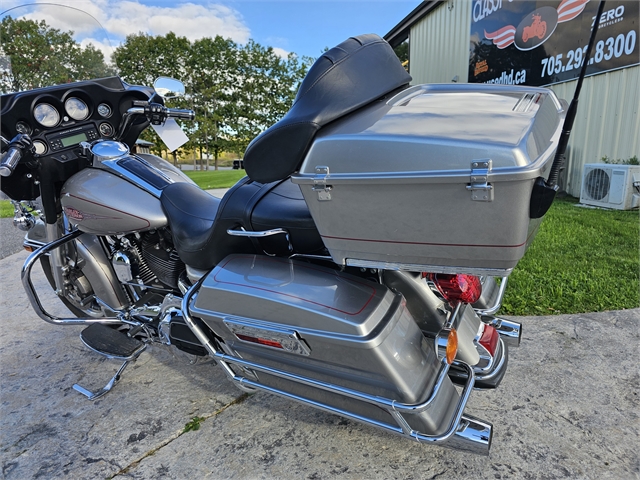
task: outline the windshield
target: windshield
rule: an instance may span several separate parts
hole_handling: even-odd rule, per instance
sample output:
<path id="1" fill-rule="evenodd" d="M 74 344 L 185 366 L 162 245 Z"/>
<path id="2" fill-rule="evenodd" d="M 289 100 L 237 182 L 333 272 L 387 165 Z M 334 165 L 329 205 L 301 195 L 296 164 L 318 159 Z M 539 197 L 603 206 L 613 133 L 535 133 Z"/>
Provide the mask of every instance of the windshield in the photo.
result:
<path id="1" fill-rule="evenodd" d="M 111 62 L 113 48 L 106 32 L 98 20 L 86 12 L 73 7 L 41 3 L 24 5 L 7 9 L 0 13 L 0 93 L 16 92 L 65 83 L 115 75 L 115 68 Z"/>

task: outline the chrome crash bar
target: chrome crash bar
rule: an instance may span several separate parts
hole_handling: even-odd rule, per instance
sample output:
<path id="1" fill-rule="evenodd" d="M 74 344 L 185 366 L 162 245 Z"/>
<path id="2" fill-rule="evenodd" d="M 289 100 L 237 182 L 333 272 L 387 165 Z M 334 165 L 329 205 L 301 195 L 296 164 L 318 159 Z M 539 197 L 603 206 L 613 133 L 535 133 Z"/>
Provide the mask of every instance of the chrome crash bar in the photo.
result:
<path id="1" fill-rule="evenodd" d="M 111 317 L 61 318 L 48 313 L 42 305 L 31 280 L 31 271 L 35 263 L 43 256 L 80 236 L 84 232 L 76 230 L 52 242 L 42 246 L 32 253 L 26 260 L 21 272 L 21 279 L 28 298 L 34 310 L 39 317 L 49 323 L 57 325 L 76 325 L 96 323 L 113 324 L 119 324 L 123 323 L 123 319 L 116 317 Z"/>
<path id="2" fill-rule="evenodd" d="M 218 350 L 212 341 L 194 321 L 189 312 L 189 307 L 192 299 L 201 286 L 205 276 L 190 288 L 183 298 L 181 307 L 184 320 L 212 357 L 218 361 L 229 378 L 240 387 L 249 387 L 285 397 L 314 407 L 380 428 L 386 431 L 425 443 L 438 443 L 448 447 L 470 451 L 480 454 L 488 455 L 492 437 L 492 425 L 467 415 L 462 415 L 475 383 L 475 377 L 472 367 L 461 362 L 454 362 L 456 367 L 464 369 L 468 376 L 451 422 L 446 432 L 440 435 L 429 435 L 412 430 L 402 414 L 417 414 L 426 410 L 436 397 L 443 383 L 448 376 L 449 366 L 445 359 L 442 360 L 435 384 L 428 399 L 423 402 L 415 404 L 408 404 L 385 398 L 376 396 L 269 367 L 226 354 Z M 387 411 L 396 420 L 397 426 L 366 417 L 257 382 L 236 374 L 232 369 L 230 364 L 266 373 L 281 378 L 374 405 Z"/>

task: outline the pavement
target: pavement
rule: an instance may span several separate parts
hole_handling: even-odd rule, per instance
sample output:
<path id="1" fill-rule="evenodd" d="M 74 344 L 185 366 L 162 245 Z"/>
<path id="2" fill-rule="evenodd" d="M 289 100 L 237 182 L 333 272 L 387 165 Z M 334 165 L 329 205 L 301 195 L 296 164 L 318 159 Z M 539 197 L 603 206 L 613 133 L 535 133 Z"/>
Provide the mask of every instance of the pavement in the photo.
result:
<path id="1" fill-rule="evenodd" d="M 18 278 L 27 253 L 22 251 L 0 259 L 0 454 L 1 478 L 12 479 L 186 479 L 364 479 L 631 479 L 640 477 L 639 449 L 640 335 L 640 309 L 587 314 L 535 317 L 508 317 L 524 323 L 522 346 L 510 350 L 509 368 L 503 383 L 495 391 L 474 391 L 466 412 L 494 424 L 493 448 L 488 458 L 411 441 L 265 393 L 247 396 L 229 383 L 220 368 L 205 360 L 192 364 L 192 357 L 163 345 L 152 345 L 133 365 L 129 366 L 112 392 L 93 403 L 72 389 L 74 382 L 93 390 L 103 386 L 120 365 L 88 350 L 77 337 L 83 327 L 51 325 L 39 319 L 30 307 Z M 67 312 L 51 291 L 38 268 L 33 279 L 47 309 L 60 316 Z"/>

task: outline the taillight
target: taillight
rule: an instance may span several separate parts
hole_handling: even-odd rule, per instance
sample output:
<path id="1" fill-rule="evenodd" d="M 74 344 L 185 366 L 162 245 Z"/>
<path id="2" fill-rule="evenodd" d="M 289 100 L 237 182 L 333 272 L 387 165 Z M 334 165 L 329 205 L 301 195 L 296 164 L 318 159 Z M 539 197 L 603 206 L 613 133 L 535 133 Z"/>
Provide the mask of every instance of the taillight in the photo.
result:
<path id="1" fill-rule="evenodd" d="M 489 325 L 485 325 L 483 333 L 479 341 L 480 345 L 481 345 L 494 357 L 496 349 L 499 339 L 499 334 L 497 330 L 493 326 Z"/>
<path id="2" fill-rule="evenodd" d="M 439 291 L 451 306 L 455 306 L 461 303 L 474 303 L 479 299 L 482 291 L 482 287 L 479 278 L 473 275 L 461 274 L 453 274 L 427 273 L 424 276 L 433 282 Z"/>

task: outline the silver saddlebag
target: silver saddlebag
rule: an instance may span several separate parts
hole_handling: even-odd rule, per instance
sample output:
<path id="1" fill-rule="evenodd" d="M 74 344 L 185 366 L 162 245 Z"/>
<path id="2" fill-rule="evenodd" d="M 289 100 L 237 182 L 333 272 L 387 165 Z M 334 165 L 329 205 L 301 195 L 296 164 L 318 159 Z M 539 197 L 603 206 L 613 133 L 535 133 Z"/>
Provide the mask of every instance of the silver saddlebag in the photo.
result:
<path id="1" fill-rule="evenodd" d="M 301 261 L 263 256 L 234 254 L 227 257 L 206 277 L 190 310 L 192 316 L 200 319 L 221 338 L 226 355 L 248 362 L 243 366 L 233 365 L 234 372 L 251 382 L 272 388 L 273 393 L 287 392 L 290 397 L 331 407 L 330 411 L 378 425 L 395 425 L 399 433 L 414 431 L 433 436 L 456 430 L 468 393 L 461 396 L 446 374 L 446 364 L 435 352 L 434 341 L 424 337 L 408 311 L 402 296 L 377 283 Z M 247 368 L 247 364 L 261 365 L 261 369 Z M 398 421 L 397 412 L 402 412 L 404 420 Z M 416 405 L 421 408 L 405 408 L 404 405 Z M 397 401 L 396 413 L 391 405 Z M 404 428 L 397 427 L 405 421 Z"/>

